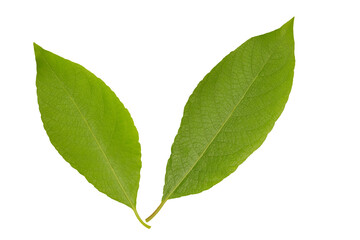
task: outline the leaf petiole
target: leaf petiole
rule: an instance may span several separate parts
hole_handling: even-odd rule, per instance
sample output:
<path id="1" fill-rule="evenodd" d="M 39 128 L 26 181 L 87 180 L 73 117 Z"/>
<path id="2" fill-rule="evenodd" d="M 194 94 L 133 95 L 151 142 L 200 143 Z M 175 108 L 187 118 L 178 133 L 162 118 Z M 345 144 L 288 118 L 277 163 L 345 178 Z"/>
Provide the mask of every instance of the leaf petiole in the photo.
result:
<path id="1" fill-rule="evenodd" d="M 146 222 L 148 222 L 157 215 L 157 214 L 161 209 L 166 202 L 168 200 L 166 199 L 164 200 L 163 200 L 153 213 L 147 218 L 146 217 Z"/>
<path id="2" fill-rule="evenodd" d="M 134 213 L 135 213 L 136 217 L 142 225 L 149 229 L 152 227 L 150 226 L 143 221 L 139 215 L 136 209 L 133 209 Z"/>

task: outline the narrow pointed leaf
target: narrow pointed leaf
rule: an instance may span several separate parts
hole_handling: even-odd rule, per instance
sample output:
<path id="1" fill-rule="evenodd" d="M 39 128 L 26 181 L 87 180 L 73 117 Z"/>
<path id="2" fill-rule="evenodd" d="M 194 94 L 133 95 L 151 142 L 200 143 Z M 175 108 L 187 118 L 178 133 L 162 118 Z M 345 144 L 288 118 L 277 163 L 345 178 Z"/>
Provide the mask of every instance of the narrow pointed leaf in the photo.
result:
<path id="1" fill-rule="evenodd" d="M 105 83 L 83 67 L 43 49 L 34 43 L 37 66 L 37 74 L 36 83 L 39 107 L 43 124 L 51 142 L 63 158 L 82 174 L 92 184 L 101 192 L 133 209 L 137 217 L 141 221 L 136 211 L 136 201 L 139 184 L 141 163 L 141 154 L 137 131 L 129 112 Z"/>
<path id="2" fill-rule="evenodd" d="M 170 159 L 168 160 L 162 202 L 158 209 L 147 220 L 151 219 L 168 199 L 199 193 L 212 187 L 237 169 L 244 160 L 261 145 L 270 131 L 283 110 L 291 89 L 295 64 L 293 32 L 293 18 L 280 28 L 272 32 L 259 36 L 250 39 L 228 55 L 199 83 L 185 106 L 184 113 L 178 133 L 173 144 Z"/>

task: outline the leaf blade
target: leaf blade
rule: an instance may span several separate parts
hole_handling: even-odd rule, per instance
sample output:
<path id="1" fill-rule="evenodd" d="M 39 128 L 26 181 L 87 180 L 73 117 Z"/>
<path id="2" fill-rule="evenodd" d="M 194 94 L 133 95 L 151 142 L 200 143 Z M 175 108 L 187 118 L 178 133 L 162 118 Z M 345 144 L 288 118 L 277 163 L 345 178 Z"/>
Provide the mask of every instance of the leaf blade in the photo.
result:
<path id="1" fill-rule="evenodd" d="M 129 112 L 106 84 L 90 72 L 78 64 L 72 62 L 43 49 L 34 43 L 37 66 L 37 77 L 36 82 L 39 108 L 44 126 L 51 142 L 63 158 L 101 192 L 133 209 L 138 219 L 143 223 L 136 212 L 136 201 L 140 178 L 141 160 L 141 153 L 137 131 Z"/>
<path id="2" fill-rule="evenodd" d="M 198 85 L 189 99 L 184 110 L 184 115 L 179 130 L 172 147 L 172 153 L 167 165 L 163 197 L 161 202 L 165 202 L 169 199 L 199 193 L 212 187 L 234 171 L 248 156 L 260 146 L 274 125 L 283 110 L 291 89 L 295 59 L 294 55 L 293 24 L 293 19 L 277 30 L 250 39 L 223 59 Z"/>

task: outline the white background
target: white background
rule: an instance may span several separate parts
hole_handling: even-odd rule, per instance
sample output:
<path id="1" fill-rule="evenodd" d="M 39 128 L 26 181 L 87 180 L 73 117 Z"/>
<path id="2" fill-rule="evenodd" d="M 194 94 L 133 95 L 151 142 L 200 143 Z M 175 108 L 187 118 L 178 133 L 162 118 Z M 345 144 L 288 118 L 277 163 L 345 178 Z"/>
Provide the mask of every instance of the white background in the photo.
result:
<path id="1" fill-rule="evenodd" d="M 237 1 L 74 1 L 5 1 L 0 2 L 0 147 L 0 240 L 44 239 L 232 239 L 302 239 L 360 239 L 360 124 L 359 29 L 360 21 L 357 1 L 261 1 L 257 0 Z M 285 110 L 265 142 L 236 172 L 211 189 L 202 193 L 168 201 L 158 215 L 151 221 L 152 229 L 148 230 L 138 223 L 131 209 L 100 193 L 64 161 L 50 143 L 41 122 L 37 104 L 35 82 L 36 71 L 32 42 L 84 66 L 106 82 L 130 111 L 140 134 L 143 164 L 138 200 L 138 211 L 143 218 L 147 217 L 160 202 L 166 165 L 172 142 L 179 126 L 184 105 L 196 85 L 222 58 L 249 38 L 278 28 L 295 15 L 294 23 L 296 64 L 293 89 Z"/>

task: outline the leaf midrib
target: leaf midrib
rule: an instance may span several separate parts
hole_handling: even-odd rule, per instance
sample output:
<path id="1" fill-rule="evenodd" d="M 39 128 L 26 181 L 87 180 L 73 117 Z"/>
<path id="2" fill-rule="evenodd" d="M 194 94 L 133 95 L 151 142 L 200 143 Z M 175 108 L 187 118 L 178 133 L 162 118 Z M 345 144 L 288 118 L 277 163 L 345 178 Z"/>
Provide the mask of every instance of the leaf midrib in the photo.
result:
<path id="1" fill-rule="evenodd" d="M 131 206 L 131 207 L 134 211 L 136 209 L 134 205 L 127 194 L 116 173 L 114 169 L 111 164 L 111 163 L 100 144 L 94 133 L 85 117 L 78 106 L 73 98 L 69 92 L 68 92 L 63 83 L 57 75 L 47 60 L 45 56 L 44 59 L 46 63 L 49 67 L 51 71 L 59 82 L 61 83 L 61 86 L 68 96 L 74 105 L 87 127 L 94 139 L 100 150 L 105 158 L 107 163 L 116 179 L 118 184 L 123 192 L 126 198 L 129 202 Z M 76 74 L 75 77 L 76 79 Z"/>
<path id="2" fill-rule="evenodd" d="M 241 98 L 240 99 L 239 101 L 232 110 L 229 115 L 225 120 L 219 129 L 215 134 L 211 140 L 207 145 L 203 151 L 198 158 L 191 167 L 186 173 L 183 177 L 173 189 L 167 196 L 168 197 L 164 198 L 162 202 L 166 202 L 175 191 L 185 179 L 188 175 L 191 172 L 210 146 L 221 131 L 233 114 L 244 98 L 251 87 L 257 79 L 259 75 L 263 70 L 265 66 L 266 65 L 273 54 L 274 53 L 271 53 L 257 74 L 251 82 Z"/>

